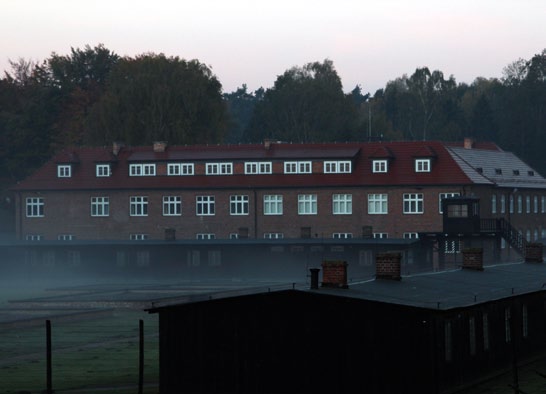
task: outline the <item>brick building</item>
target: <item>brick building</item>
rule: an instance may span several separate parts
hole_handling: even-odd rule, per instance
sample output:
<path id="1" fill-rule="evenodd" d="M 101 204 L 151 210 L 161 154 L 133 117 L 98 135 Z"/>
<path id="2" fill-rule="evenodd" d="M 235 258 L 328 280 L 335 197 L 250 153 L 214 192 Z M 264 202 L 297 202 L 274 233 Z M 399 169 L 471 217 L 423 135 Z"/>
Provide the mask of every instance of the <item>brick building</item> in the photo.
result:
<path id="1" fill-rule="evenodd" d="M 546 180 L 514 155 L 501 149 L 492 143 L 475 143 L 468 139 L 463 143 L 453 144 L 434 141 L 296 144 L 267 141 L 263 144 L 245 145 L 171 146 L 161 142 L 148 147 L 126 147 L 118 143 L 109 148 L 74 148 L 59 153 L 32 175 L 14 187 L 16 194 L 16 235 L 19 240 L 67 241 L 72 240 L 133 240 L 263 238 L 416 238 L 420 232 L 442 232 L 441 199 L 452 196 L 473 196 L 481 199 L 481 217 L 502 218 L 512 224 L 529 242 L 546 237 Z"/>

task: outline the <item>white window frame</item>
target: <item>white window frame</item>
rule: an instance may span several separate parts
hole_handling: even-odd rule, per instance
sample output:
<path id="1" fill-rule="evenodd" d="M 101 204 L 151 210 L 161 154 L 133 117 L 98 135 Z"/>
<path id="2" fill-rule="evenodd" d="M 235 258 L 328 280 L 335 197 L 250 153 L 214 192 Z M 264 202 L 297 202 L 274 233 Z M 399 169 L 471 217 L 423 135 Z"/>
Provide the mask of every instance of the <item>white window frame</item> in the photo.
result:
<path id="1" fill-rule="evenodd" d="M 310 161 L 290 161 L 284 163 L 284 173 L 287 174 L 301 174 L 312 173 L 312 162 Z"/>
<path id="2" fill-rule="evenodd" d="M 373 238 L 376 239 L 387 239 L 388 237 L 388 233 L 382 232 L 377 232 L 373 233 Z"/>
<path id="3" fill-rule="evenodd" d="M 523 200 L 522 195 L 518 195 L 517 198 L 517 213 L 521 214 L 523 210 Z"/>
<path id="4" fill-rule="evenodd" d="M 284 237 L 284 233 L 280 232 L 274 232 L 272 233 L 264 233 L 264 239 L 283 239 Z"/>
<path id="5" fill-rule="evenodd" d="M 538 196 L 534 195 L 536 196 L 533 196 L 533 213 L 538 213 Z"/>
<path id="6" fill-rule="evenodd" d="M 167 166 L 167 175 L 170 176 L 189 176 L 194 175 L 194 164 L 192 163 L 168 163 Z"/>
<path id="7" fill-rule="evenodd" d="M 453 254 L 460 253 L 460 242 L 457 240 L 445 240 L 444 243 L 444 253 L 449 254 Z"/>
<path id="8" fill-rule="evenodd" d="M 403 234 L 403 238 L 406 239 L 419 239 L 419 233 L 415 232 L 404 232 Z"/>
<path id="9" fill-rule="evenodd" d="M 220 163 L 206 163 L 206 175 L 229 175 L 233 174 L 233 163 L 227 163 L 229 162 L 224 163 L 222 162 Z"/>
<path id="10" fill-rule="evenodd" d="M 491 212 L 492 214 L 496 214 L 497 212 L 497 196 L 496 194 L 492 194 L 491 197 Z"/>
<path id="11" fill-rule="evenodd" d="M 332 194 L 332 210 L 334 215 L 348 215 L 352 214 L 352 194 Z"/>
<path id="12" fill-rule="evenodd" d="M 283 195 L 263 195 L 263 211 L 264 215 L 283 215 Z"/>
<path id="13" fill-rule="evenodd" d="M 423 193 L 403 193 L 403 214 L 424 214 L 424 197 Z"/>
<path id="14" fill-rule="evenodd" d="M 215 196 L 211 195 L 202 195 L 200 196 L 196 196 L 196 216 L 215 216 Z"/>
<path id="15" fill-rule="evenodd" d="M 368 213 L 373 215 L 378 214 L 388 214 L 388 194 L 384 193 L 369 193 L 368 196 Z"/>
<path id="16" fill-rule="evenodd" d="M 375 173 L 387 173 L 388 171 L 388 160 L 384 159 L 380 159 L 378 160 L 373 160 L 372 163 L 372 172 Z"/>
<path id="17" fill-rule="evenodd" d="M 531 199 L 529 195 L 527 195 L 525 196 L 526 206 L 526 212 L 527 214 L 531 213 Z"/>
<path id="18" fill-rule="evenodd" d="M 448 198 L 451 197 L 456 197 L 460 196 L 460 193 L 458 192 L 442 192 L 444 193 L 439 193 L 438 197 L 439 207 L 439 214 L 443 214 L 442 207 L 442 199 Z"/>
<path id="19" fill-rule="evenodd" d="M 353 238 L 353 234 L 351 233 L 333 233 L 332 236 L 333 239 L 351 239 Z"/>
<path id="20" fill-rule="evenodd" d="M 91 217 L 109 217 L 109 197 L 98 196 L 96 197 L 90 197 L 90 213 Z"/>
<path id="21" fill-rule="evenodd" d="M 162 211 L 164 216 L 181 216 L 182 212 L 182 205 L 180 196 L 163 196 L 163 207 Z"/>
<path id="22" fill-rule="evenodd" d="M 245 174 L 271 174 L 272 172 L 272 162 L 245 162 L 244 168 Z"/>
<path id="23" fill-rule="evenodd" d="M 315 215 L 318 213 L 317 208 L 317 194 L 299 194 L 298 197 L 298 215 Z"/>
<path id="24" fill-rule="evenodd" d="M 129 167 L 129 175 L 132 176 L 155 176 L 156 174 L 156 164 L 130 164 Z"/>
<path id="25" fill-rule="evenodd" d="M 26 200 L 26 217 L 31 218 L 40 217 L 44 217 L 44 198 L 42 197 L 27 197 Z"/>
<path id="26" fill-rule="evenodd" d="M 431 170 L 431 160 L 432 159 L 429 158 L 425 159 L 415 159 L 415 172 L 430 172 Z"/>
<path id="27" fill-rule="evenodd" d="M 111 175 L 111 173 L 110 164 L 96 164 L 96 177 L 110 177 Z"/>
<path id="28" fill-rule="evenodd" d="M 131 241 L 143 241 L 148 239 L 149 238 L 148 234 L 140 233 L 136 233 L 134 234 L 130 234 L 130 237 L 129 237 Z"/>
<path id="29" fill-rule="evenodd" d="M 68 164 L 62 164 L 58 165 L 57 166 L 57 176 L 60 178 L 67 178 L 71 177 L 71 170 L 72 166 Z"/>
<path id="30" fill-rule="evenodd" d="M 196 235 L 196 239 L 199 240 L 211 240 L 216 239 L 216 235 L 213 233 L 197 233 Z"/>
<path id="31" fill-rule="evenodd" d="M 75 239 L 75 236 L 71 234 L 59 234 L 57 238 L 60 241 L 71 241 Z"/>
<path id="32" fill-rule="evenodd" d="M 130 196 L 130 216 L 135 217 L 141 217 L 148 216 L 148 196 Z"/>
<path id="33" fill-rule="evenodd" d="M 352 169 L 352 165 L 351 161 L 325 161 L 323 164 L 323 172 L 326 173 L 351 173 Z"/>
<path id="34" fill-rule="evenodd" d="M 230 215 L 236 216 L 249 215 L 249 195 L 230 195 Z"/>
<path id="35" fill-rule="evenodd" d="M 500 199 L 500 213 L 502 214 L 506 213 L 506 198 L 505 194 L 501 194 Z"/>
<path id="36" fill-rule="evenodd" d="M 41 241 L 44 239 L 43 235 L 35 234 L 28 234 L 25 236 L 25 240 L 28 241 Z"/>

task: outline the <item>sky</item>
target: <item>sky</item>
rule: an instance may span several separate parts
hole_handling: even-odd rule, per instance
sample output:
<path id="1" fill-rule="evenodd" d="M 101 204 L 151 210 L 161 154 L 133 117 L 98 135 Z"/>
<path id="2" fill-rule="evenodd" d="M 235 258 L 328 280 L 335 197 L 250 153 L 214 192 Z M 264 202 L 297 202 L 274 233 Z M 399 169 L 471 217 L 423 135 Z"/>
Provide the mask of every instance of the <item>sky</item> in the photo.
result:
<path id="1" fill-rule="evenodd" d="M 0 0 L 0 73 L 10 69 L 9 61 L 25 60 L 42 61 L 54 53 L 67 56 L 72 48 L 101 45 L 121 56 L 134 56 L 145 53 L 160 53 L 189 60 L 196 59 L 210 67 L 223 86 L 223 92 L 232 92 L 245 83 L 250 91 L 272 87 L 277 77 L 292 67 L 301 67 L 310 62 L 331 59 L 347 93 L 359 84 L 364 92 L 372 93 L 404 74 L 411 75 L 419 66 L 442 71 L 445 76 L 453 75 L 458 82 L 470 83 L 477 77 L 500 78 L 504 67 L 520 58 L 529 59 L 546 48 L 546 0 L 229 0 Z"/>

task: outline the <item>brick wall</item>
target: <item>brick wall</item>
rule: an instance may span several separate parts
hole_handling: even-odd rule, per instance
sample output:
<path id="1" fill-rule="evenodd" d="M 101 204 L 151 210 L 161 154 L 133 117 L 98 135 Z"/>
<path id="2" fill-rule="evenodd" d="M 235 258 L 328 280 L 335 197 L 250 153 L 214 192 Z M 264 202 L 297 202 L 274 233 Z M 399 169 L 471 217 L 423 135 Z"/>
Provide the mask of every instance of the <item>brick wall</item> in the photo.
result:
<path id="1" fill-rule="evenodd" d="M 388 252 L 386 253 L 378 253 L 376 256 L 376 279 L 384 279 L 401 280 L 401 253 L 397 252 Z"/>
<path id="2" fill-rule="evenodd" d="M 325 261 L 321 264 L 323 273 L 322 286 L 325 287 L 348 288 L 347 277 L 347 263 L 344 261 Z"/>

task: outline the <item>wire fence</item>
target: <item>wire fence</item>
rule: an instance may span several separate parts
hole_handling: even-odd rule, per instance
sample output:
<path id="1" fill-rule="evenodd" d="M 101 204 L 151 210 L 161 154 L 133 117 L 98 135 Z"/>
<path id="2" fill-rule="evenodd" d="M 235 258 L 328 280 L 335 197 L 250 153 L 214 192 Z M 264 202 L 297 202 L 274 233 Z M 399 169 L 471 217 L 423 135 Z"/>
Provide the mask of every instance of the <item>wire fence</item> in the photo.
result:
<path id="1" fill-rule="evenodd" d="M 135 311 L 112 310 L 107 316 L 78 318 L 50 318 L 51 345 L 48 349 L 47 331 L 46 319 L 35 325 L 25 324 L 0 327 L 0 394 L 28 394 L 53 392 L 58 393 L 91 393 L 95 392 L 138 393 L 158 393 L 158 331 L 157 316 Z M 48 364 L 52 373 L 48 375 Z"/>

